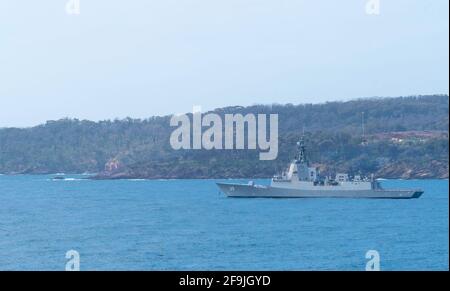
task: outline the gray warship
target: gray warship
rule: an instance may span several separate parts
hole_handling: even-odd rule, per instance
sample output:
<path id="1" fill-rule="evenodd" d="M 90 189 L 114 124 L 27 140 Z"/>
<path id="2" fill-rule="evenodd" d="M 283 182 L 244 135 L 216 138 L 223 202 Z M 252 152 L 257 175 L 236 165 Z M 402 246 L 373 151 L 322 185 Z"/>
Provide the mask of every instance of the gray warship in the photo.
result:
<path id="1" fill-rule="evenodd" d="M 258 198 L 362 198 L 385 199 L 404 199 L 419 198 L 424 192 L 420 189 L 383 189 L 378 181 L 375 180 L 373 175 L 369 178 L 358 175 L 351 177 L 347 174 L 343 173 L 337 173 L 334 178 L 328 176 L 324 178 L 320 177 L 318 169 L 310 166 L 306 155 L 306 151 L 303 136 L 297 144 L 297 152 L 295 158 L 291 163 L 287 170 L 281 174 L 273 177 L 269 186 L 258 185 L 253 182 L 247 184 L 227 183 L 217 183 L 219 189 L 229 197 Z"/>

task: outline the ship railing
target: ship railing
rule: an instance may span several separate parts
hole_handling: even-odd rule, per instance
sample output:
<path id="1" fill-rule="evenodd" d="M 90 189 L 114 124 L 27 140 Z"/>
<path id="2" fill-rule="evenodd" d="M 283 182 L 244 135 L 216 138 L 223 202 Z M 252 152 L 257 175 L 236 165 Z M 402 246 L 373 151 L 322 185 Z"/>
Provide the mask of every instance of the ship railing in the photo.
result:
<path id="1" fill-rule="evenodd" d="M 272 178 L 272 181 L 277 182 L 291 182 L 291 179 L 288 179 L 279 177 L 276 177 Z"/>

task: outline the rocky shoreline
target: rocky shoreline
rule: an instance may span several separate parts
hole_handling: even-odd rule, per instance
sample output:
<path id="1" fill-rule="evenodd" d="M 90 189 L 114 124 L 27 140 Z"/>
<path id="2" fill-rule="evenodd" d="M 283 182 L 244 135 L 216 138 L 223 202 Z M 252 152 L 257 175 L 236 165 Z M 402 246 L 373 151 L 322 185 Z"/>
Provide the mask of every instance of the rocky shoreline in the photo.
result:
<path id="1" fill-rule="evenodd" d="M 147 179 L 151 180 L 162 179 L 263 179 L 272 178 L 273 175 L 251 175 L 247 176 L 230 174 L 224 175 L 216 174 L 218 175 L 172 175 L 168 176 L 162 175 L 139 175 L 123 172 L 119 172 L 115 173 L 100 173 L 89 177 L 89 179 L 98 180 L 109 180 L 132 179 Z M 394 165 L 374 174 L 375 178 L 390 179 L 448 179 L 449 175 L 448 171 L 440 171 L 436 173 L 421 169 L 409 169 L 406 171 L 398 172 L 398 166 Z"/>

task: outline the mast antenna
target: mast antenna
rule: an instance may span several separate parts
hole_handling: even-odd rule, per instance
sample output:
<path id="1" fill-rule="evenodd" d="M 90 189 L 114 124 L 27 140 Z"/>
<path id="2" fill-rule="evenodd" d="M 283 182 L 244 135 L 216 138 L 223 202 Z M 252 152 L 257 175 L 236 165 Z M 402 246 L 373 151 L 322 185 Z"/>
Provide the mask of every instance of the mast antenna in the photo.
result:
<path id="1" fill-rule="evenodd" d="M 306 156 L 305 144 L 304 139 L 304 125 L 303 127 L 303 131 L 302 135 L 297 143 L 297 154 L 296 159 L 298 163 L 308 163 Z"/>
<path id="2" fill-rule="evenodd" d="M 362 145 L 366 145 L 368 144 L 365 134 L 365 114 L 366 113 L 362 112 Z"/>

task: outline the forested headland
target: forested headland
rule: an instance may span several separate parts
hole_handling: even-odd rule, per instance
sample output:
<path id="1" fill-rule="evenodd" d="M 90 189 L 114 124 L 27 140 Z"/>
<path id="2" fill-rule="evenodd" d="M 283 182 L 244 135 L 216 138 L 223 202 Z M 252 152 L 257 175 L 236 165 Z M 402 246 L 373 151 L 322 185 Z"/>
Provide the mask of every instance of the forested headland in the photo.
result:
<path id="1" fill-rule="evenodd" d="M 244 178 L 270 177 L 285 166 L 294 156 L 296 143 L 304 128 L 307 149 L 311 163 L 317 165 L 323 173 L 345 172 L 367 174 L 374 173 L 377 177 L 390 178 L 448 178 L 448 156 L 449 100 L 447 95 L 431 95 L 390 98 L 369 98 L 340 102 L 329 102 L 321 104 L 281 104 L 227 107 L 214 110 L 218 115 L 254 113 L 279 114 L 279 157 L 272 161 L 260 161 L 256 150 L 173 150 L 168 140 L 174 128 L 169 125 L 170 116 L 152 117 L 145 119 L 134 119 L 130 118 L 95 122 L 75 119 L 63 119 L 28 128 L 0 128 L 0 174 L 97 173 L 97 178 L 113 179 L 128 178 Z M 362 112 L 364 112 L 367 144 L 362 144 Z"/>

